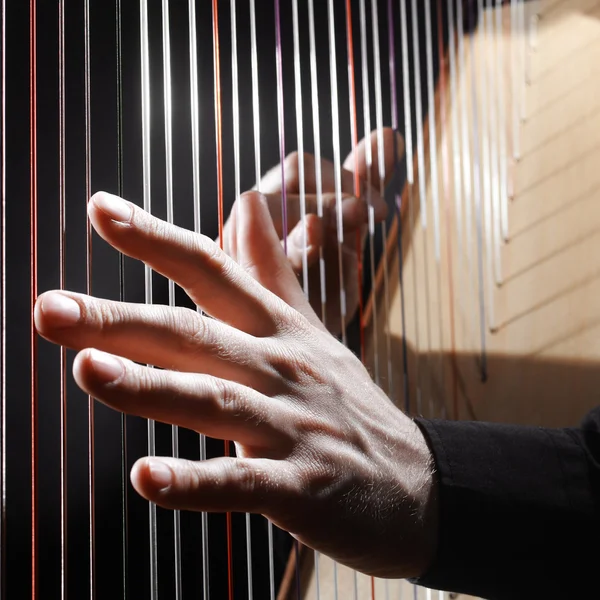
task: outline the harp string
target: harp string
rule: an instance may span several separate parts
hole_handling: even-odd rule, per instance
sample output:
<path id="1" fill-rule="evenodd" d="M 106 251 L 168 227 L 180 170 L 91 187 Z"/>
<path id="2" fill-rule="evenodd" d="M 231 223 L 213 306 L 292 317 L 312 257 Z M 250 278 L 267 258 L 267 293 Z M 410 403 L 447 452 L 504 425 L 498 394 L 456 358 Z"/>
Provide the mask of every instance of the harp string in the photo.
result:
<path id="1" fill-rule="evenodd" d="M 115 4 L 116 64 L 116 85 L 117 147 L 117 193 L 120 197 L 124 197 L 124 189 L 123 178 L 124 174 L 123 161 L 123 84 L 122 61 L 122 19 L 121 0 L 116 0 Z M 122 511 L 121 515 L 122 541 L 123 600 L 128 600 L 128 527 L 129 518 L 128 511 L 128 471 L 127 448 L 127 418 L 125 413 L 121 413 L 120 419 L 121 439 L 121 495 Z M 119 299 L 122 303 L 125 299 L 125 272 L 124 255 L 119 252 Z"/>
<path id="2" fill-rule="evenodd" d="M 173 142 L 172 119 L 172 80 L 169 0 L 162 0 L 162 7 L 163 69 L 164 119 L 165 147 L 165 173 L 166 207 L 167 223 L 174 224 L 173 174 Z M 173 510 L 174 577 L 175 599 L 180 600 L 182 592 L 181 538 L 181 519 L 179 510 Z M 171 432 L 172 454 L 174 458 L 179 458 L 179 426 L 172 425 Z M 175 283 L 169 279 L 168 284 L 168 302 L 170 307 L 174 307 L 176 303 L 175 296 Z"/>
<path id="3" fill-rule="evenodd" d="M 372 0 L 372 39 L 374 62 L 374 72 L 376 119 L 379 181 L 378 190 L 381 198 L 385 199 L 386 192 L 385 187 L 386 172 L 385 165 L 385 152 L 383 136 L 383 101 L 381 56 L 379 26 L 379 9 L 377 0 Z M 384 322 L 388 324 L 390 312 L 389 279 L 388 263 L 385 253 L 387 246 L 387 224 L 385 218 L 380 224 L 380 232 L 384 251 L 383 260 Z M 394 380 L 392 366 L 391 333 L 387 326 L 384 333 L 385 339 L 388 395 L 393 399 L 394 393 Z M 376 359 L 376 364 L 380 362 Z"/>
<path id="4" fill-rule="evenodd" d="M 59 124 L 59 286 L 61 290 L 66 290 L 66 140 L 65 121 L 66 117 L 65 92 L 65 70 L 66 66 L 65 55 L 65 0 L 59 0 L 58 9 L 58 33 L 59 50 L 58 54 L 59 72 L 58 84 L 59 92 L 58 102 Z M 60 444 L 61 522 L 61 599 L 65 599 L 67 595 L 67 549 L 68 537 L 67 506 L 67 416 L 66 361 L 66 347 L 60 346 L 60 435 L 61 439 Z"/>
<path id="5" fill-rule="evenodd" d="M 142 136 L 143 193 L 143 208 L 147 213 L 152 213 L 151 182 L 151 152 L 150 77 L 149 54 L 148 5 L 146 0 L 140 0 L 140 22 L 141 86 Z M 150 592 L 152 600 L 158 600 L 158 552 L 157 519 L 156 504 L 149 502 L 149 530 Z M 155 421 L 149 419 L 147 423 L 148 435 L 148 456 L 156 456 L 156 448 Z M 153 304 L 153 297 L 152 272 L 149 266 L 145 265 L 145 304 Z"/>
<path id="6" fill-rule="evenodd" d="M 491 210 L 493 222 L 494 265 L 495 281 L 497 286 L 502 283 L 502 268 L 501 257 L 502 233 L 500 199 L 501 192 L 500 179 L 500 167 L 498 133 L 498 115 L 497 100 L 498 94 L 496 77 L 495 44 L 493 24 L 493 13 L 495 9 L 491 8 L 482 13 L 482 28 L 485 32 L 487 43 L 486 63 L 485 68 L 487 72 L 489 107 L 489 127 L 491 168 L 492 205 Z M 491 51 L 491 65 L 489 61 L 490 49 Z"/>
<path id="7" fill-rule="evenodd" d="M 487 326 L 490 331 L 495 330 L 494 269 L 494 256 L 495 246 L 493 242 L 492 186 L 490 144 L 489 133 L 490 125 L 489 120 L 487 62 L 484 57 L 488 50 L 485 35 L 484 19 L 485 17 L 483 0 L 477 0 L 477 11 L 480 16 L 480 35 L 483 39 L 483 51 L 480 50 L 478 57 L 473 56 L 473 60 L 479 69 L 473 79 L 473 83 L 478 89 L 478 95 L 481 99 L 481 140 L 482 162 L 481 166 L 483 193 L 482 207 L 485 233 L 486 274 L 487 290 Z"/>
<path id="8" fill-rule="evenodd" d="M 31 393 L 31 411 L 30 415 L 31 433 L 31 593 L 32 600 L 36 600 L 38 592 L 38 435 L 38 340 L 34 320 L 34 308 L 38 293 L 38 251 L 37 246 L 38 232 L 37 147 L 37 0 L 30 0 L 30 20 L 29 24 L 30 48 L 30 78 L 29 82 L 30 102 L 30 254 L 30 303 L 30 309 Z"/>
<path id="9" fill-rule="evenodd" d="M 498 101 L 499 135 L 500 173 L 500 195 L 502 238 L 506 242 L 509 236 L 508 207 L 508 185 L 506 124 L 506 106 L 505 93 L 503 83 L 503 57 L 504 51 L 503 28 L 503 17 L 502 0 L 496 0 L 496 54 L 498 86 Z"/>
<path id="10" fill-rule="evenodd" d="M 338 257 L 340 300 L 341 334 L 343 344 L 347 346 L 346 318 L 347 320 L 345 285 L 343 267 L 343 246 L 344 240 L 342 206 L 341 156 L 339 102 L 337 66 L 335 15 L 333 0 L 328 0 L 328 29 L 330 65 L 331 95 L 333 152 L 334 158 L 334 174 L 337 221 Z M 337 566 L 334 562 L 334 566 L 337 581 Z"/>
<path id="11" fill-rule="evenodd" d="M 0 351 L 0 375 L 1 379 L 0 418 L 0 503 L 0 598 L 4 600 L 6 596 L 6 458 L 6 372 L 6 269 L 7 265 L 6 250 L 6 139 L 6 2 L 2 1 L 1 26 L 2 38 L 0 51 L 1 55 L 1 97 L 0 116 L 1 138 L 0 144 L 1 162 L 0 166 L 1 220 L 1 275 L 0 326 L 1 330 Z"/>
<path id="12" fill-rule="evenodd" d="M 6 104 L 5 100 L 6 94 L 6 62 L 5 57 L 6 11 L 5 2 L 2 2 L 1 27 L 2 34 L 1 49 L 1 70 L 2 74 L 1 89 L 1 112 L 0 116 L 1 138 L 0 192 L 1 196 L 1 246 L 0 250 L 2 270 L 1 277 L 1 304 L 0 308 L 1 314 L 0 321 L 1 335 L 0 348 L 1 374 L 0 439 L 1 452 L 0 479 L 1 510 L 0 519 L 0 597 L 5 598 L 4 584 L 5 580 L 5 555 L 6 551 L 5 542 L 6 494 L 5 482 L 6 478 L 6 442 L 5 438 L 6 408 L 6 242 L 5 238 L 6 234 L 6 141 L 5 126 Z"/>
<path id="13" fill-rule="evenodd" d="M 275 49 L 276 55 L 277 97 L 278 121 L 280 165 L 282 197 L 282 223 L 284 251 L 287 256 L 288 250 L 287 246 L 288 228 L 287 195 L 285 172 L 285 156 L 286 152 L 285 131 L 283 65 L 281 31 L 280 0 L 274 0 L 276 47 Z"/>
<path id="14" fill-rule="evenodd" d="M 424 135 L 423 127 L 424 123 L 423 116 L 421 80 L 420 37 L 418 18 L 418 5 L 417 0 L 411 0 L 414 78 L 415 90 L 415 101 L 414 105 L 417 143 L 417 167 L 419 198 L 419 210 L 421 219 L 423 264 L 423 273 L 425 304 L 425 309 L 426 345 L 424 349 L 425 354 L 423 359 L 424 369 L 428 369 L 432 346 L 431 319 L 431 304 L 429 266 L 428 231 L 428 217 Z M 431 385 L 429 382 L 424 390 L 424 397 L 418 397 L 417 413 L 422 415 L 423 399 L 427 399 L 431 402 L 432 392 Z M 415 270 L 415 279 L 418 274 Z M 417 250 L 412 250 L 414 255 Z"/>
<path id="15" fill-rule="evenodd" d="M 304 125 L 302 85 L 299 22 L 298 0 L 292 0 L 293 26 L 294 67 L 295 104 L 298 160 L 299 188 L 300 214 L 300 220 L 302 228 L 302 245 L 303 249 L 302 256 L 303 286 L 305 295 L 309 298 L 308 259 L 307 251 L 308 245 L 306 221 L 306 196 L 305 173 L 304 138 Z"/>
<path id="16" fill-rule="evenodd" d="M 362 194 L 359 167 L 359 159 L 357 151 L 358 145 L 358 118 L 357 107 L 356 74 L 354 52 L 354 44 L 351 0 L 346 0 L 346 29 L 348 64 L 350 122 L 354 168 L 354 193 L 357 198 L 361 198 Z M 361 228 L 357 228 L 356 232 L 357 262 L 358 317 L 360 344 L 360 354 L 362 362 L 365 362 L 365 339 L 364 322 L 363 279 L 362 235 Z M 370 213 L 371 212 L 370 189 L 370 175 L 368 171 L 371 164 L 367 163 L 367 176 L 369 183 L 367 189 L 367 199 Z M 365 144 L 366 155 L 370 156 L 370 144 Z M 369 228 L 369 237 L 372 241 L 371 231 Z M 375 343 L 373 351 L 377 352 L 377 347 Z M 365 78 L 365 73 L 363 73 L 363 87 Z M 370 130 L 366 135 L 370 135 Z"/>
<path id="17" fill-rule="evenodd" d="M 90 600 L 94 600 L 96 596 L 96 568 L 95 499 L 95 400 L 88 394 L 88 499 L 89 561 L 90 577 L 89 588 Z M 84 70 L 85 80 L 84 85 L 85 107 L 85 181 L 86 201 L 88 204 L 91 197 L 91 88 L 90 39 L 90 19 L 89 0 L 84 0 Z M 86 214 L 86 294 L 92 295 L 92 239 L 91 224 Z"/>
<path id="18" fill-rule="evenodd" d="M 222 102 L 221 89 L 220 49 L 218 0 L 213 0 L 212 7 L 213 31 L 213 60 L 214 64 L 215 112 L 216 146 L 217 172 L 218 223 L 219 242 L 221 250 L 223 249 L 224 211 L 223 170 Z M 232 524 L 232 515 L 228 512 L 226 516 L 227 556 L 227 576 L 229 600 L 233 600 L 234 590 L 233 555 Z M 230 457 L 230 440 L 224 440 L 224 453 L 225 457 Z"/>
<path id="19" fill-rule="evenodd" d="M 433 40 L 433 28 L 430 2 L 425 2 L 425 9 L 426 71 L 427 87 L 428 121 L 430 164 L 430 178 L 432 209 L 434 241 L 434 253 L 436 277 L 436 290 L 438 311 L 439 337 L 438 363 L 439 375 L 439 390 L 445 390 L 444 355 L 444 320 L 442 300 L 441 232 L 440 227 L 440 190 L 438 160 L 437 125 L 436 107 L 434 81 Z M 437 394 L 438 407 L 440 411 L 443 404 L 442 394 Z M 435 414 L 433 404 L 430 405 L 431 415 Z"/>
<path id="20" fill-rule="evenodd" d="M 475 290 L 479 314 L 475 316 L 475 330 L 479 329 L 479 345 L 480 349 L 479 366 L 481 381 L 487 381 L 486 307 L 485 303 L 482 253 L 481 208 L 481 176 L 480 171 L 481 165 L 479 145 L 478 120 L 477 107 L 475 103 L 477 99 L 476 91 L 473 87 L 475 79 L 475 72 L 471 72 L 472 78 L 471 95 L 473 116 L 470 127 L 467 115 L 468 101 L 465 42 L 464 20 L 465 16 L 461 1 L 457 5 L 457 27 L 459 59 L 461 71 L 460 83 L 462 100 L 461 106 L 462 126 L 464 183 L 465 195 L 466 240 L 469 277 L 469 293 L 475 280 Z M 474 47 L 472 34 L 470 34 L 471 63 L 472 67 L 474 63 Z M 473 225 L 475 225 L 476 236 L 475 241 L 475 254 L 473 250 Z M 468 135 L 471 128 L 472 141 Z"/>
<path id="21" fill-rule="evenodd" d="M 411 226 L 414 222 L 414 159 L 412 125 L 412 104 L 410 86 L 410 75 L 408 41 L 407 0 L 400 0 L 400 26 L 403 80 L 403 102 L 405 134 L 405 157 L 408 212 L 408 221 Z M 420 351 L 419 310 L 419 298 L 416 275 L 417 271 L 416 264 L 416 253 L 414 247 L 411 253 L 411 264 L 413 271 L 412 281 L 413 285 L 413 308 L 414 330 L 415 362 L 416 405 L 418 413 L 420 411 L 422 394 L 422 381 Z M 407 393 L 406 411 L 410 412 L 412 408 L 409 397 Z M 402 235 L 401 230 L 398 235 Z"/>
<path id="22" fill-rule="evenodd" d="M 317 59 L 314 10 L 314 0 L 308 0 L 309 24 L 310 63 L 311 85 L 311 95 L 313 110 L 313 128 L 315 167 L 315 178 L 317 202 L 317 216 L 322 220 L 324 215 L 321 152 L 321 132 Z M 325 326 L 327 325 L 326 305 L 327 301 L 326 278 L 326 268 L 322 244 L 319 248 L 319 268 L 320 278 L 321 312 L 322 321 Z M 315 555 L 318 564 L 318 554 Z"/>
<path id="23" fill-rule="evenodd" d="M 399 283 L 402 339 L 403 403 L 406 410 L 408 411 L 409 399 L 408 359 L 406 331 L 406 311 L 404 293 L 403 253 L 402 240 L 402 229 L 403 225 L 402 210 L 402 198 L 398 183 L 395 192 L 395 203 L 397 223 L 397 238 L 399 273 Z M 396 46 L 394 30 L 394 16 L 392 0 L 387 0 L 389 52 L 390 90 L 391 122 L 393 130 L 397 132 L 399 127 L 398 110 L 396 64 Z M 395 171 L 398 169 L 399 162 L 397 142 L 394 146 Z"/>
<path id="24" fill-rule="evenodd" d="M 188 5 L 189 46 L 190 58 L 190 116 L 192 151 L 192 187 L 194 218 L 194 231 L 199 234 L 201 229 L 200 180 L 200 115 L 197 36 L 196 7 L 196 0 L 189 0 Z M 206 512 L 201 512 L 201 543 L 202 565 L 202 579 L 203 599 L 208 600 L 210 596 L 209 587 L 210 581 L 209 574 L 208 521 L 208 516 Z M 206 460 L 207 456 L 206 449 L 206 436 L 199 434 L 199 457 L 201 461 Z M 203 313 L 199 308 L 198 312 Z"/>
<path id="25" fill-rule="evenodd" d="M 361 49 L 361 59 L 364 135 L 366 142 L 365 146 L 366 188 L 366 198 L 368 214 L 368 241 L 369 249 L 371 289 L 375 287 L 376 268 L 375 261 L 375 227 L 374 210 L 372 202 L 372 148 L 370 140 L 372 127 L 371 122 L 370 90 L 369 79 L 367 29 L 367 23 L 365 5 L 365 0 L 361 0 L 359 6 Z M 374 376 L 375 381 L 379 386 L 380 380 L 379 372 L 378 309 L 377 302 L 372 303 L 372 333 Z M 354 154 L 356 163 L 354 172 L 358 173 L 358 156 L 355 148 Z"/>
<path id="26" fill-rule="evenodd" d="M 317 205 L 317 216 L 322 221 L 324 214 L 322 177 L 321 134 L 318 81 L 314 7 L 314 0 L 308 0 L 309 37 L 310 66 L 313 133 L 313 139 L 315 163 L 315 181 Z M 326 288 L 326 273 L 323 246 L 319 246 L 319 270 L 320 286 L 321 318 L 324 325 L 327 323 L 326 310 L 327 295 Z M 316 594 L 317 600 L 321 599 L 320 576 L 320 552 L 314 551 L 314 559 Z"/>
<path id="27" fill-rule="evenodd" d="M 262 174 L 261 170 L 260 125 L 260 98 L 259 89 L 258 56 L 256 22 L 256 11 L 255 0 L 250 0 L 250 22 L 251 44 L 251 65 L 252 87 L 253 128 L 254 146 L 255 184 L 258 192 L 261 192 L 261 182 Z M 267 521 L 268 562 L 269 570 L 269 586 L 270 600 L 275 600 L 275 575 L 274 552 L 273 525 L 268 519 Z"/>
<path id="28" fill-rule="evenodd" d="M 237 30 L 237 17 L 235 0 L 231 0 L 230 5 L 230 14 L 232 54 L 231 58 L 232 78 L 232 112 L 233 134 L 234 162 L 234 197 L 237 201 L 241 194 L 240 155 L 240 111 L 239 88 L 238 61 Z M 250 514 L 246 513 L 245 518 L 246 548 L 247 579 L 248 589 L 248 599 L 252 600 L 253 595 L 252 557 L 251 534 L 251 521 Z M 239 227 L 239 220 L 236 225 Z"/>

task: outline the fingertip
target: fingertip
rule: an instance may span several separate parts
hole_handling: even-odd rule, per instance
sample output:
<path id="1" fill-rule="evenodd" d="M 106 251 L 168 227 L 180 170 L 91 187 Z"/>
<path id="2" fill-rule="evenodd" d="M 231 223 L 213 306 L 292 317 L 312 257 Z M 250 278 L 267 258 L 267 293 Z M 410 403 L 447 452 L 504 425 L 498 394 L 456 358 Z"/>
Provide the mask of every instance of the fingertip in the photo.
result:
<path id="1" fill-rule="evenodd" d="M 133 204 L 117 196 L 103 191 L 95 193 L 88 204 L 88 213 L 95 226 L 101 222 L 106 223 L 116 223 L 122 225 L 129 225 L 132 219 L 134 208 Z"/>
<path id="2" fill-rule="evenodd" d="M 80 351 L 75 358 L 73 366 L 73 375 L 76 382 L 82 389 L 92 395 L 100 391 L 108 386 L 113 386 L 119 383 L 125 374 L 125 366 L 122 359 L 111 354 L 94 349 L 87 349 Z"/>
<path id="3" fill-rule="evenodd" d="M 162 459 L 153 457 L 145 457 L 137 461 L 132 468 L 130 476 L 131 483 L 136 491 L 141 495 L 149 500 L 155 499 L 168 492 L 174 483 L 175 475 L 172 469 L 166 461 Z"/>

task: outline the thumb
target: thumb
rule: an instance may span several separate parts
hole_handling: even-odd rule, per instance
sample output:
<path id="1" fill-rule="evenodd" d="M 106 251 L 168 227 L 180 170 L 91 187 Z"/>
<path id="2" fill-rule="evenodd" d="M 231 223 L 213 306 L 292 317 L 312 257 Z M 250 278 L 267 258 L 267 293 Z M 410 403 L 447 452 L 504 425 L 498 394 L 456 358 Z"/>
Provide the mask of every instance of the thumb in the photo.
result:
<path id="1" fill-rule="evenodd" d="M 302 314 L 312 323 L 322 329 L 322 324 L 312 308 L 285 253 L 270 214 L 266 197 L 257 192 L 247 192 L 240 197 L 239 201 L 235 235 L 236 239 L 237 261 L 255 280 Z"/>

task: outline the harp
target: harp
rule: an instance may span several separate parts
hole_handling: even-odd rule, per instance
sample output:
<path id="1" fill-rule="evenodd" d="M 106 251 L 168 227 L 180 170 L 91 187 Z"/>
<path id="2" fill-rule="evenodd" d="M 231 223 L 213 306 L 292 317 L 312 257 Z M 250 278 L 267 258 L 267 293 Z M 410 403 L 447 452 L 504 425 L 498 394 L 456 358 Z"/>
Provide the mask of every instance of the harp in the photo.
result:
<path id="1" fill-rule="evenodd" d="M 377 581 L 348 571 L 294 543 L 259 517 L 167 513 L 147 506 L 128 487 L 127 472 L 134 459 L 151 452 L 200 458 L 223 453 L 223 443 L 110 412 L 78 392 L 66 372 L 73 355 L 37 340 L 31 325 L 31 301 L 40 290 L 63 286 L 116 299 L 144 302 L 151 285 L 155 302 L 187 304 L 182 294 L 97 242 L 88 227 L 84 203 L 101 186 L 143 204 L 160 216 L 216 237 L 230 201 L 293 148 L 338 158 L 366 131 L 390 125 L 404 134 L 408 151 L 388 192 L 390 213 L 385 225 L 371 228 L 364 261 L 364 301 L 359 320 L 349 325 L 346 342 L 363 355 L 375 378 L 400 407 L 425 415 L 563 426 L 574 424 L 594 402 L 598 382 L 598 260 L 600 128 L 596 77 L 600 36 L 596 0 L 460 2 L 403 0 L 214 2 L 14 2 L 2 1 L 2 387 L 0 433 L 0 597 L 181 598 L 386 598 L 414 592 L 403 582 Z"/>

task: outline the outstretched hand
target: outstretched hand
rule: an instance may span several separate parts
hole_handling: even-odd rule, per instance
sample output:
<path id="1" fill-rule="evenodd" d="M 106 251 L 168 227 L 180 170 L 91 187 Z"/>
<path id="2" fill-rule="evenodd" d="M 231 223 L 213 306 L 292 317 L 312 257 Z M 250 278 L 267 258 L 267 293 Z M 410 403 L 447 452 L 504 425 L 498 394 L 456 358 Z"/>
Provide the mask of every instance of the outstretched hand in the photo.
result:
<path id="1" fill-rule="evenodd" d="M 334 164 L 324 158 L 320 163 L 323 218 L 318 218 L 318 183 L 316 158 L 309 154 L 304 155 L 304 176 L 306 200 L 306 219 L 301 219 L 299 155 L 294 152 L 285 159 L 284 164 L 287 217 L 287 231 L 284 231 L 282 200 L 282 174 L 280 165 L 268 172 L 260 182 L 259 189 L 264 195 L 279 238 L 287 237 L 287 255 L 294 272 L 299 276 L 303 271 L 304 251 L 307 259 L 310 304 L 332 333 L 338 334 L 342 327 L 340 291 L 337 203 Z M 388 183 L 404 153 L 404 145 L 399 135 L 390 128 L 382 131 L 384 175 L 382 183 L 379 168 L 379 146 L 376 131 L 360 142 L 355 151 L 347 157 L 341 169 L 342 215 L 344 242 L 341 247 L 343 276 L 346 308 L 346 317 L 348 321 L 355 315 L 359 304 L 358 264 L 367 231 L 370 205 L 374 224 L 384 220 L 387 213 L 387 206 L 379 191 Z M 223 239 L 225 251 L 236 260 L 241 257 L 236 244 L 239 206 L 246 196 L 242 196 L 234 205 L 224 229 Z M 324 274 L 326 304 L 322 307 L 321 278 Z M 359 173 L 360 193 L 357 198 L 355 187 L 355 172 Z M 321 273 L 320 248 L 324 259 L 324 273 Z M 256 235 L 263 236 L 259 230 Z"/>
<path id="2" fill-rule="evenodd" d="M 74 365 L 74 376 L 81 389 L 119 411 L 189 428 L 212 437 L 236 441 L 237 456 L 197 462 L 171 458 L 143 458 L 136 463 L 130 477 L 135 488 L 145 498 L 165 508 L 204 511 L 261 513 L 304 543 L 359 571 L 383 577 L 407 577 L 421 575 L 432 560 L 436 542 L 436 513 L 430 451 L 418 427 L 386 398 L 356 357 L 327 332 L 303 294 L 273 226 L 268 200 L 257 193 L 247 193 L 237 207 L 237 247 L 243 260 L 240 266 L 208 238 L 160 221 L 134 205 L 101 192 L 90 201 L 89 217 L 98 233 L 114 247 L 178 283 L 209 317 L 189 309 L 115 302 L 69 292 L 49 291 L 38 298 L 34 317 L 39 333 L 53 342 L 79 350 Z"/>

